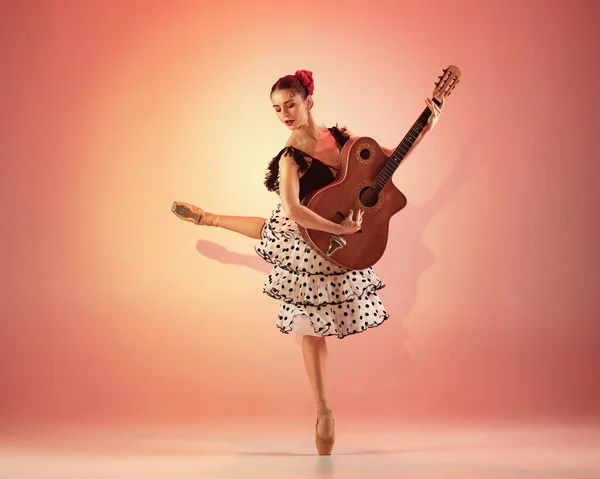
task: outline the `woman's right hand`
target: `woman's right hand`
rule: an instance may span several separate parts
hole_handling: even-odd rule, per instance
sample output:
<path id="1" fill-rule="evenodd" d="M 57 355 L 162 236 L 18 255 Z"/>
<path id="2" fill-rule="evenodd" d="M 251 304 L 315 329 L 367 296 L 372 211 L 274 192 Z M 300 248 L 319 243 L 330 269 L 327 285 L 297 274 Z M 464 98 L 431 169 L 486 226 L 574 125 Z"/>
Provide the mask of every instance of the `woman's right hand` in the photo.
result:
<path id="1" fill-rule="evenodd" d="M 340 223 L 341 231 L 337 233 L 341 235 L 346 234 L 351 234 L 355 233 L 361 229 L 363 215 L 365 211 L 359 210 L 354 216 L 354 212 L 351 208 L 348 214 L 344 220 Z"/>

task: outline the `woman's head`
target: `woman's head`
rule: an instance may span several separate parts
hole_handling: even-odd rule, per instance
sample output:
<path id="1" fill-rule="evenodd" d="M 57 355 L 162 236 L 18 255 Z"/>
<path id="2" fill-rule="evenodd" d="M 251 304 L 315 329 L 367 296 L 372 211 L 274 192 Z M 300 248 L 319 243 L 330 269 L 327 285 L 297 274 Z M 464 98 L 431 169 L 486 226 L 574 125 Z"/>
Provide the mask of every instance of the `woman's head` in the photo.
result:
<path id="1" fill-rule="evenodd" d="M 291 129 L 295 129 L 307 124 L 310 114 L 310 110 L 313 105 L 312 95 L 314 90 L 314 81 L 312 76 L 312 72 L 305 70 L 299 70 L 293 75 L 288 75 L 281 78 L 274 84 L 271 90 L 271 100 L 275 111 L 279 119 Z"/>

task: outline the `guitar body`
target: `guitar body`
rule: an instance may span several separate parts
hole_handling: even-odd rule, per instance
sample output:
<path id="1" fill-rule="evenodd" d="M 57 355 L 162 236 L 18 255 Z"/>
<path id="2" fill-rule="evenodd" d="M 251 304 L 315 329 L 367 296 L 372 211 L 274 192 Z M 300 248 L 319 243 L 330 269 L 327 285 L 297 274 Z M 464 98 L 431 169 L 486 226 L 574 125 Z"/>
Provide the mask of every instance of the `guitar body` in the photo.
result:
<path id="1" fill-rule="evenodd" d="M 366 269 L 376 263 L 382 256 L 387 245 L 390 219 L 407 204 L 407 199 L 390 181 L 395 170 L 406 156 L 426 126 L 432 110 L 426 107 L 391 156 L 386 156 L 375 140 L 367 137 L 354 138 L 347 141 L 341 152 L 341 165 L 336 179 L 330 184 L 310 194 L 301 203 L 319 215 L 336 223 L 340 223 L 348 214 L 351 208 L 355 215 L 358 210 L 364 210 L 361 231 L 348 235 L 334 235 L 322 231 L 309 229 L 299 226 L 300 233 L 306 242 L 320 255 L 336 265 L 354 270 Z M 438 78 L 431 100 L 440 106 L 445 98 L 449 96 L 460 80 L 461 70 L 454 65 L 449 65 Z"/>
<path id="2" fill-rule="evenodd" d="M 352 208 L 355 214 L 359 209 L 364 211 L 361 232 L 343 236 L 347 243 L 329 255 L 327 253 L 330 247 L 331 233 L 299 227 L 300 232 L 307 243 L 321 255 L 336 265 L 354 270 L 364 269 L 373 265 L 382 257 L 387 245 L 390 218 L 408 204 L 405 195 L 389 180 L 378 193 L 373 192 L 377 176 L 389 160 L 376 141 L 367 137 L 349 139 L 342 149 L 340 169 L 334 182 L 310 194 L 301 203 L 321 216 L 339 224 Z"/>

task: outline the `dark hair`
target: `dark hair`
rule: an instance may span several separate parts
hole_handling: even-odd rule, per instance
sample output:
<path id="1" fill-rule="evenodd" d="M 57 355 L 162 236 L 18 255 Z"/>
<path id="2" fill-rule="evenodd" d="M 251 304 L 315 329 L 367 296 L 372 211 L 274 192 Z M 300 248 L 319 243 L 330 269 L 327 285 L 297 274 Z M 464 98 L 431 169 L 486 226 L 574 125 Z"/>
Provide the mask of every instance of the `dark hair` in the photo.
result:
<path id="1" fill-rule="evenodd" d="M 314 81 L 312 76 L 312 72 L 305 70 L 299 70 L 293 75 L 287 75 L 278 79 L 272 87 L 270 94 L 277 90 L 291 89 L 300 96 L 303 100 L 313 93 L 314 87 Z"/>

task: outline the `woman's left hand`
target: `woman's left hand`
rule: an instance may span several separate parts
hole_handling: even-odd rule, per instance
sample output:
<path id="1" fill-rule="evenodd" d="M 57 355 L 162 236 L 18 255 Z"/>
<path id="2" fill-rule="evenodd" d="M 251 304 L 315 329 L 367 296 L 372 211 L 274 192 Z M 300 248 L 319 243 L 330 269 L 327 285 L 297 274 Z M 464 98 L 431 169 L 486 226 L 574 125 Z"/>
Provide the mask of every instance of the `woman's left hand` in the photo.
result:
<path id="1" fill-rule="evenodd" d="M 431 99 L 427 98 L 425 102 L 428 106 L 432 112 L 432 113 L 428 120 L 427 127 L 427 131 L 430 132 L 434 127 L 441 115 L 444 104 L 444 100 L 443 98 L 440 107 Z"/>

